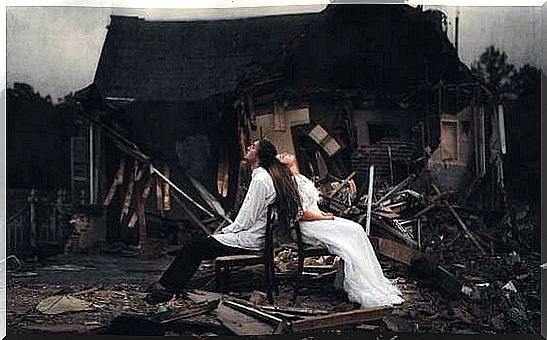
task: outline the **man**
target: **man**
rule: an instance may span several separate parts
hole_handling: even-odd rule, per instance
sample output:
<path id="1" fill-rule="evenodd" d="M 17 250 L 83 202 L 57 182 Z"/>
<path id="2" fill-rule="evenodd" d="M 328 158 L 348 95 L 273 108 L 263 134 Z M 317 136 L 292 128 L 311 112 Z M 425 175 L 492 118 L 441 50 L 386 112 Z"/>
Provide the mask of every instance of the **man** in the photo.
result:
<path id="1" fill-rule="evenodd" d="M 277 151 L 274 145 L 265 139 L 253 143 L 248 147 L 244 158 L 252 170 L 251 181 L 243 203 L 234 222 L 221 230 L 219 234 L 211 235 L 204 240 L 192 243 L 182 248 L 178 255 L 153 289 L 146 299 L 148 303 L 154 304 L 171 300 L 174 295 L 182 292 L 190 279 L 197 270 L 202 260 L 215 258 L 221 256 L 240 254 L 248 250 L 263 250 L 267 217 L 267 207 L 276 200 L 276 187 L 282 202 L 299 202 L 299 196 L 293 197 L 292 187 L 287 190 L 285 182 L 279 182 L 278 170 L 274 172 L 274 180 L 267 171 L 275 166 L 271 165 L 278 162 L 276 158 Z M 294 215 L 291 210 L 288 215 Z"/>

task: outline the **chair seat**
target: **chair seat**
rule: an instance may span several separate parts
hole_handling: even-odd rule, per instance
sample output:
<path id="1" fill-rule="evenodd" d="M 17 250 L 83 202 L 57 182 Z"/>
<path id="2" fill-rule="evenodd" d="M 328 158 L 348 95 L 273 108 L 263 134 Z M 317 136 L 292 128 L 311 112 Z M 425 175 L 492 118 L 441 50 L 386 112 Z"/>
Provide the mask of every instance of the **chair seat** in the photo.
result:
<path id="1" fill-rule="evenodd" d="M 306 258 L 307 257 L 322 256 L 326 256 L 331 255 L 327 248 L 320 246 L 306 246 L 303 251 Z"/>
<path id="2" fill-rule="evenodd" d="M 217 257 L 214 262 L 221 263 L 240 264 L 242 265 L 250 263 L 263 263 L 266 259 L 266 258 L 263 254 L 259 253 L 255 254 L 247 254 L 233 255 Z"/>

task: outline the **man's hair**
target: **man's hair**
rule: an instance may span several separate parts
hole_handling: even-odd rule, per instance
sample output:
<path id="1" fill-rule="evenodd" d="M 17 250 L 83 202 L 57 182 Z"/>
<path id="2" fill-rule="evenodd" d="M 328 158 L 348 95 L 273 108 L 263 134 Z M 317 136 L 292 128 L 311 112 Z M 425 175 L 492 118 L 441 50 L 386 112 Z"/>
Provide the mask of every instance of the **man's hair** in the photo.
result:
<path id="1" fill-rule="evenodd" d="M 295 220 L 301 211 L 301 203 L 296 182 L 289 169 L 276 158 L 277 150 L 273 143 L 266 139 L 261 139 L 259 142 L 258 159 L 259 165 L 267 170 L 271 177 L 275 188 L 279 222 L 286 227 L 291 227 L 291 223 Z"/>
<path id="2" fill-rule="evenodd" d="M 259 145 L 258 156 L 257 154 L 259 164 L 266 169 L 268 169 L 272 163 L 276 160 L 277 150 L 274 144 L 269 141 L 270 140 L 264 139 L 259 140 Z"/>

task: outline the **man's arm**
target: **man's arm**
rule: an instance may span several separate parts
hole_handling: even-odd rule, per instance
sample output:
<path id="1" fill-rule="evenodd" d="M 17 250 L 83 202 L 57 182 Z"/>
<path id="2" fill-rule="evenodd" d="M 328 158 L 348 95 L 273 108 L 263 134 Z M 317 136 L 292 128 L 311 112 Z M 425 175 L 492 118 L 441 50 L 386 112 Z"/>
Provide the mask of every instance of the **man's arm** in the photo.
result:
<path id="1" fill-rule="evenodd" d="M 253 226 L 260 212 L 264 207 L 267 197 L 267 189 L 265 183 L 259 180 L 252 179 L 242 205 L 234 222 L 221 230 L 221 233 L 233 233 L 248 229 L 251 226 Z"/>

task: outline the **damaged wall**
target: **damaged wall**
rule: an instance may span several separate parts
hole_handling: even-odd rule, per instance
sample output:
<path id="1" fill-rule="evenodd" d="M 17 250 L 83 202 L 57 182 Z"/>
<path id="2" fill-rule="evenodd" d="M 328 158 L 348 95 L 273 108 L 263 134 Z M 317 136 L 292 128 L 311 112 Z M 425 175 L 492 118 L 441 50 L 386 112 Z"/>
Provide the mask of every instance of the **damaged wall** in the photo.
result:
<path id="1" fill-rule="evenodd" d="M 286 109 L 281 106 L 277 105 L 277 109 L 274 109 L 274 113 L 265 114 L 257 116 L 256 119 L 257 129 L 253 131 L 252 139 L 256 139 L 260 138 L 260 134 L 269 139 L 275 144 L 279 152 L 287 152 L 295 155 L 294 143 L 291 128 L 294 126 L 310 123 L 310 116 L 308 108 L 296 109 Z"/>
<path id="2" fill-rule="evenodd" d="M 467 106 L 465 109 L 455 115 L 445 114 L 440 114 L 440 143 L 438 148 L 434 150 L 428 162 L 428 169 L 437 177 L 442 190 L 452 190 L 458 192 L 464 192 L 477 175 L 477 159 L 476 157 L 480 142 L 479 139 L 480 135 L 475 130 L 483 124 L 474 116 L 479 117 L 479 113 L 475 114 L 475 111 L 480 111 L 472 106 Z"/>

